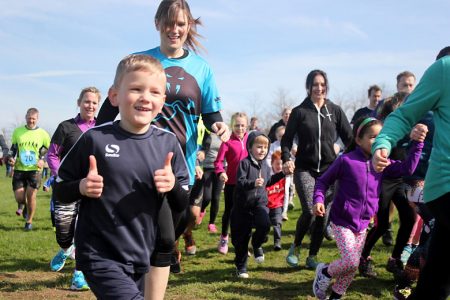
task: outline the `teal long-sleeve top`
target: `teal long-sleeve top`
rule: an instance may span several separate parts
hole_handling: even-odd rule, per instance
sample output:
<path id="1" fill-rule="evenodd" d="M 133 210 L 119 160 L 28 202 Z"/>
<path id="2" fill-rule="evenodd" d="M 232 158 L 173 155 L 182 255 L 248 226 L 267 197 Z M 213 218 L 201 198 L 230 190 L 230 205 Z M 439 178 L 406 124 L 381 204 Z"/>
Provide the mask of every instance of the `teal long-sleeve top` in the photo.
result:
<path id="1" fill-rule="evenodd" d="M 450 56 L 446 56 L 433 63 L 425 72 L 419 83 L 415 89 L 409 96 L 406 102 L 387 118 L 382 130 L 376 139 L 372 147 L 372 153 L 377 149 L 385 148 L 389 152 L 399 139 L 409 132 L 412 127 L 421 119 L 424 114 L 430 110 L 434 112 L 435 132 L 433 142 L 433 147 L 429 161 L 429 165 L 425 180 L 424 195 L 424 201 L 428 202 L 432 201 L 449 192 L 450 192 Z"/>

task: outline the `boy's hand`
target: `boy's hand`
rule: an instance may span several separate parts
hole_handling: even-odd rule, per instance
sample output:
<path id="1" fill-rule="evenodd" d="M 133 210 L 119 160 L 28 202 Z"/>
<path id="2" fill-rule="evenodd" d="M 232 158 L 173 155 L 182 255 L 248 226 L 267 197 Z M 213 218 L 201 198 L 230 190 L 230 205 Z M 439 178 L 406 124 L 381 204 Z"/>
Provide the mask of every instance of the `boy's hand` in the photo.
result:
<path id="1" fill-rule="evenodd" d="M 103 177 L 98 174 L 96 160 L 95 156 L 91 155 L 89 157 L 89 171 L 86 177 L 81 180 L 79 186 L 80 193 L 84 196 L 91 198 L 98 198 L 101 196 L 103 189 Z"/>
<path id="2" fill-rule="evenodd" d="M 171 160 L 173 156 L 173 152 L 169 152 L 166 157 L 166 158 L 163 169 L 159 169 L 155 171 L 154 176 L 154 180 L 156 188 L 159 193 L 164 193 L 168 192 L 172 190 L 175 184 L 175 177 L 173 173 L 171 164 Z"/>
<path id="3" fill-rule="evenodd" d="M 212 124 L 211 128 L 216 135 L 220 138 L 222 142 L 226 142 L 229 140 L 230 136 L 230 131 L 227 125 L 223 122 L 214 122 L 216 123 Z"/>
<path id="4" fill-rule="evenodd" d="M 411 130 L 410 137 L 411 139 L 418 142 L 424 142 L 425 139 L 428 132 L 428 128 L 426 125 L 422 124 L 418 124 Z"/>
<path id="5" fill-rule="evenodd" d="M 372 164 L 376 172 L 382 172 L 386 167 L 390 165 L 390 161 L 388 160 L 388 156 L 387 149 L 386 149 L 383 148 L 375 150 L 375 151 L 372 158 Z"/>
<path id="6" fill-rule="evenodd" d="M 221 172 L 223 173 L 220 173 L 219 178 L 222 182 L 226 183 L 228 181 L 228 177 L 225 172 Z"/>
<path id="7" fill-rule="evenodd" d="M 262 187 L 264 184 L 264 178 L 260 177 L 256 179 L 255 182 L 255 187 Z"/>
<path id="8" fill-rule="evenodd" d="M 322 218 L 325 214 L 325 207 L 323 203 L 316 203 L 313 207 L 313 213 L 317 216 L 321 216 Z"/>
<path id="9" fill-rule="evenodd" d="M 13 157 L 9 157 L 8 162 L 9 165 L 11 166 L 15 165 L 15 159 Z"/>

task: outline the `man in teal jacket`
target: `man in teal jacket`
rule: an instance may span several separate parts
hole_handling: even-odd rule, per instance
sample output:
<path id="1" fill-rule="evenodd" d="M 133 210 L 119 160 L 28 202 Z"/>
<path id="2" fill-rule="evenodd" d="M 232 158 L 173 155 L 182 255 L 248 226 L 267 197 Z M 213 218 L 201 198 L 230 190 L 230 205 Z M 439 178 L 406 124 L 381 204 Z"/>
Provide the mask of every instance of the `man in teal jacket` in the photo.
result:
<path id="1" fill-rule="evenodd" d="M 419 83 L 404 105 L 399 108 L 387 118 L 383 128 L 372 147 L 374 168 L 380 171 L 389 164 L 387 158 L 391 149 L 396 143 L 401 138 L 421 119 L 424 114 L 430 110 L 434 112 L 435 132 L 432 152 L 430 157 L 428 171 L 425 179 L 424 200 L 435 218 L 435 226 L 433 230 L 427 261 L 420 275 L 415 292 L 407 299 L 446 299 L 450 292 L 450 258 L 446 244 L 447 240 L 450 234 L 450 107 L 450 46 L 440 50 L 436 61 L 425 72 Z"/>

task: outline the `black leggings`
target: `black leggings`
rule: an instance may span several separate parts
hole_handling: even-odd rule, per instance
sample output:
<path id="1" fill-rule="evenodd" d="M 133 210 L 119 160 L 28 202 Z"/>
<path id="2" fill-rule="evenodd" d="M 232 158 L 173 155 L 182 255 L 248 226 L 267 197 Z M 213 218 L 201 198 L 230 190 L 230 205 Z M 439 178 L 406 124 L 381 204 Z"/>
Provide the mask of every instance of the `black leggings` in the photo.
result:
<path id="1" fill-rule="evenodd" d="M 230 217 L 231 211 L 233 206 L 235 185 L 227 184 L 225 184 L 224 193 L 225 206 L 224 211 L 222 218 L 222 236 L 224 236 L 228 235 L 228 231 L 230 223 Z"/>
<path id="2" fill-rule="evenodd" d="M 384 179 L 382 183 L 382 189 L 379 201 L 379 206 L 377 214 L 377 226 L 370 230 L 367 236 L 364 248 L 362 253 L 362 257 L 367 258 L 370 254 L 374 246 L 381 236 L 387 231 L 389 223 L 389 207 L 392 200 L 398 211 L 400 222 L 395 244 L 392 253 L 392 257 L 399 259 L 404 248 L 408 240 L 415 222 L 415 213 L 413 208 L 409 205 L 402 179 Z"/>
<path id="3" fill-rule="evenodd" d="M 204 212 L 207 206 L 211 203 L 209 224 L 214 224 L 219 210 L 219 205 L 220 197 L 223 187 L 223 183 L 215 173 L 213 169 L 205 169 L 203 176 L 203 199 L 201 211 Z"/>
<path id="4" fill-rule="evenodd" d="M 447 240 L 450 235 L 450 193 L 448 193 L 426 204 L 427 205 L 435 219 L 434 227 L 431 236 L 427 259 L 424 267 L 420 274 L 416 289 L 412 296 L 407 299 L 446 299 L 450 292 L 450 277 L 449 273 L 450 267 L 450 257 L 448 254 Z"/>
<path id="5" fill-rule="evenodd" d="M 295 246 L 301 246 L 304 237 L 312 225 L 311 240 L 309 251 L 309 255 L 313 256 L 317 254 L 322 244 L 324 235 L 325 225 L 327 221 L 326 219 L 328 214 L 324 217 L 315 216 L 312 211 L 313 207 L 313 192 L 316 179 L 310 172 L 304 171 L 299 171 L 294 173 L 294 182 L 300 201 L 302 208 L 302 213 L 297 222 L 294 242 Z M 327 192 L 325 206 L 328 207 L 330 203 L 334 189 L 334 187 L 330 187 Z"/>

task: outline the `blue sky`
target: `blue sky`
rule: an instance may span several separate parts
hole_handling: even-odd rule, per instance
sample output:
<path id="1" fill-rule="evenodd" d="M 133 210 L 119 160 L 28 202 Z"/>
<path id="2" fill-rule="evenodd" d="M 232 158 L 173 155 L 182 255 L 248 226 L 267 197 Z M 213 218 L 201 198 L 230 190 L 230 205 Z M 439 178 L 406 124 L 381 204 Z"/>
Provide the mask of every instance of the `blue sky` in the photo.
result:
<path id="1" fill-rule="evenodd" d="M 305 97 L 304 82 L 307 74 L 311 69 L 319 68 L 327 71 L 330 83 L 329 98 L 350 99 L 364 94 L 369 85 L 376 83 L 391 91 L 395 88 L 395 75 L 408 69 L 420 78 L 427 66 L 431 64 L 440 49 L 449 45 L 450 1 L 384 1 L 317 1 L 289 0 L 283 1 L 239 0 L 190 0 L 190 4 L 194 17 L 201 17 L 204 25 L 197 30 L 206 38 L 201 41 L 208 51 L 202 54 L 214 70 L 223 102 L 225 115 L 243 110 L 250 114 L 257 113 L 264 114 L 277 109 L 272 103 L 277 90 L 282 89 L 298 104 Z M 23 122 L 26 109 L 33 106 L 41 111 L 40 126 L 52 132 L 60 121 L 73 117 L 77 113 L 76 100 L 80 90 L 85 86 L 96 85 L 104 95 L 112 82 L 116 65 L 121 58 L 130 53 L 151 48 L 159 44 L 159 36 L 154 27 L 153 18 L 159 0 L 132 0 L 60 1 L 40 0 L 12 1 L 0 0 L 0 97 L 2 105 L 0 112 L 0 129 L 8 129 Z"/>

